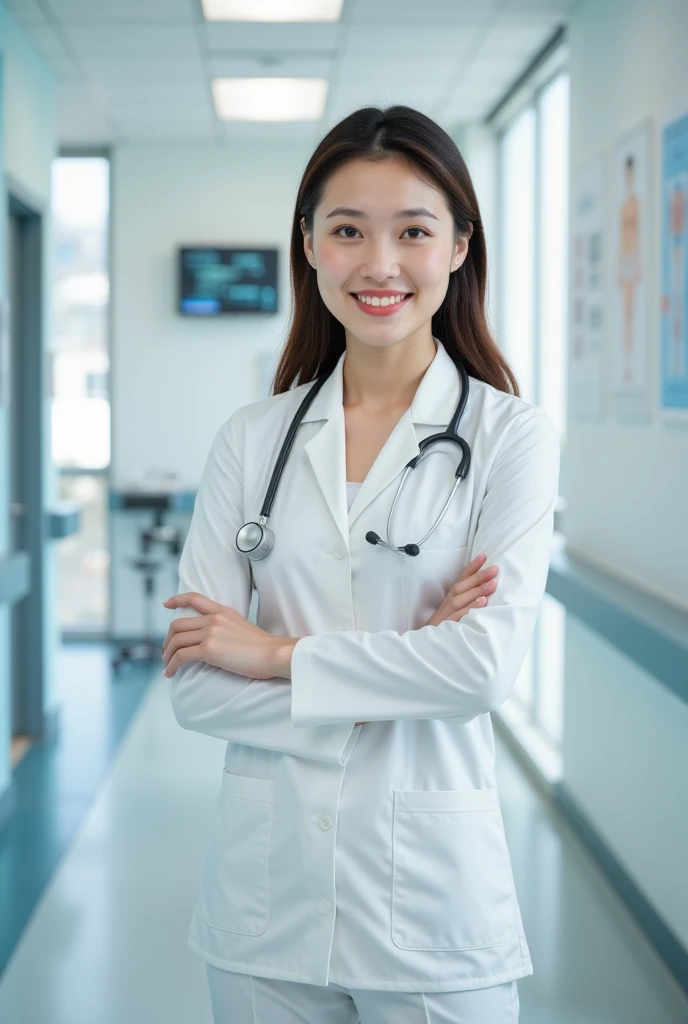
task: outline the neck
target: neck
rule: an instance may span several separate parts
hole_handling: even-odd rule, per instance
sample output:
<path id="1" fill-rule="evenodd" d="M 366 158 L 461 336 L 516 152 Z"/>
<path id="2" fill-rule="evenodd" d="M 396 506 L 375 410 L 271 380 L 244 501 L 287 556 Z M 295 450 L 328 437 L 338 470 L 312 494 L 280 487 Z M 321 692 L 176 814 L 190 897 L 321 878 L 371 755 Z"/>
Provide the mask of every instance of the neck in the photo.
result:
<path id="1" fill-rule="evenodd" d="M 417 333 L 392 346 L 373 346 L 365 344 L 348 335 L 346 343 L 346 353 L 342 368 L 343 380 L 343 406 L 348 407 L 358 407 L 361 411 L 375 415 L 410 407 L 419 384 L 436 354 L 436 346 L 430 331 L 420 339 Z"/>

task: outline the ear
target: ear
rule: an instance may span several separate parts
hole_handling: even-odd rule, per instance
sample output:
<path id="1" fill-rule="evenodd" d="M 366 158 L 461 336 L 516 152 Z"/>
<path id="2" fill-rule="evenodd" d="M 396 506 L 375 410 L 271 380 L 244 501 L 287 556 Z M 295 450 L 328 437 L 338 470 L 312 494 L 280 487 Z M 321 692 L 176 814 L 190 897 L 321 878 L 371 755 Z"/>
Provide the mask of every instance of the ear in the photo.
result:
<path id="1" fill-rule="evenodd" d="M 468 253 L 469 241 L 472 234 L 473 227 L 470 223 L 470 232 L 466 235 L 459 238 L 455 245 L 454 253 L 451 268 L 452 271 L 458 269 L 465 260 Z"/>
<path id="2" fill-rule="evenodd" d="M 311 264 L 314 264 L 314 257 L 312 247 L 312 239 L 311 234 L 307 231 L 305 217 L 302 216 L 299 221 L 304 241 L 304 250 L 306 257 Z"/>

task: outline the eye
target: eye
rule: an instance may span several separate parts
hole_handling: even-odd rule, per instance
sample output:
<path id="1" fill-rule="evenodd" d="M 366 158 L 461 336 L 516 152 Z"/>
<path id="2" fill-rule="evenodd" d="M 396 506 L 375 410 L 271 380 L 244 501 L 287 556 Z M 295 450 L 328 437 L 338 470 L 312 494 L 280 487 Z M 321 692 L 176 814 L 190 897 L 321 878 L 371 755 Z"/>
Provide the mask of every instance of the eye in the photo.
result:
<path id="1" fill-rule="evenodd" d="M 333 234 L 343 237 L 351 238 L 351 235 L 343 236 L 339 234 L 342 230 L 350 230 L 358 231 L 358 229 L 352 225 L 342 225 L 334 230 Z M 409 231 L 419 232 L 420 231 L 424 237 L 429 237 L 430 233 L 425 229 L 418 226 L 406 228 L 402 235 Z M 413 240 L 417 240 L 419 236 L 414 236 Z"/>
<path id="2" fill-rule="evenodd" d="M 349 229 L 357 231 L 358 229 L 351 225 L 343 225 L 334 230 L 333 234 L 337 235 L 340 237 L 352 237 L 350 236 L 342 236 L 338 233 L 343 230 L 349 230 Z"/>
<path id="3" fill-rule="evenodd" d="M 405 230 L 404 234 L 406 231 L 421 231 L 425 237 L 429 237 L 429 232 L 424 229 L 425 228 L 419 227 L 410 227 L 406 229 Z"/>

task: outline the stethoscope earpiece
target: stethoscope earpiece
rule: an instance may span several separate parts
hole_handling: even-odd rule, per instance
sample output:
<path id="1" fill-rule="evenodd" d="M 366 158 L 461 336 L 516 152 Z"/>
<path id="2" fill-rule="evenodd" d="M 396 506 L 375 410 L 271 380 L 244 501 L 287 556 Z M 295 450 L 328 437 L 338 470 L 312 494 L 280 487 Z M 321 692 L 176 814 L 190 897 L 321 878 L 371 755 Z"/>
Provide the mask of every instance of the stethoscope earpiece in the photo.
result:
<path id="1" fill-rule="evenodd" d="M 384 541 L 378 534 L 373 531 L 368 531 L 366 534 L 366 540 L 373 545 L 379 544 L 391 550 L 405 553 L 412 556 L 415 556 L 419 554 L 420 549 L 418 545 L 414 543 L 407 544 L 401 547 L 396 547 Z"/>

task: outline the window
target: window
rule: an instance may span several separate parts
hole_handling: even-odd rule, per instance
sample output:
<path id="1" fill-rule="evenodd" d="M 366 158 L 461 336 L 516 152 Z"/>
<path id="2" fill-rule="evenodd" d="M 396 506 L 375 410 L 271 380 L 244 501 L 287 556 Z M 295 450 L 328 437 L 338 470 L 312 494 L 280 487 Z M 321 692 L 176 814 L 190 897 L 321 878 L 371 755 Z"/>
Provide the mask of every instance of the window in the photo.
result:
<path id="1" fill-rule="evenodd" d="M 498 131 L 500 272 L 499 277 L 499 340 L 518 380 L 523 399 L 542 406 L 558 428 L 563 447 L 565 443 L 568 279 L 568 201 L 569 77 L 562 52 L 554 54 L 529 85 L 525 85 L 495 125 Z M 542 605 L 533 641 L 510 700 L 503 706 L 505 722 L 552 779 L 558 769 L 563 725 L 564 649 L 565 608 L 546 593 Z M 560 492 L 564 491 L 563 473 L 560 478 Z"/>
<path id="2" fill-rule="evenodd" d="M 65 632 L 107 632 L 109 617 L 108 495 L 110 455 L 110 423 L 108 331 L 109 269 L 108 265 L 109 161 L 101 156 L 60 157 L 52 163 L 53 254 L 52 353 L 53 389 L 51 419 L 53 461 L 60 471 L 60 498 L 77 502 L 82 508 L 82 524 L 80 532 L 59 542 L 60 567 L 59 623 Z"/>
<path id="3" fill-rule="evenodd" d="M 501 216 L 500 245 L 501 262 L 500 337 L 505 353 L 516 373 L 523 398 L 544 407 L 559 430 L 563 443 L 566 419 L 565 390 L 567 320 L 568 161 L 568 123 L 569 75 L 561 70 L 504 129 L 500 139 Z"/>

